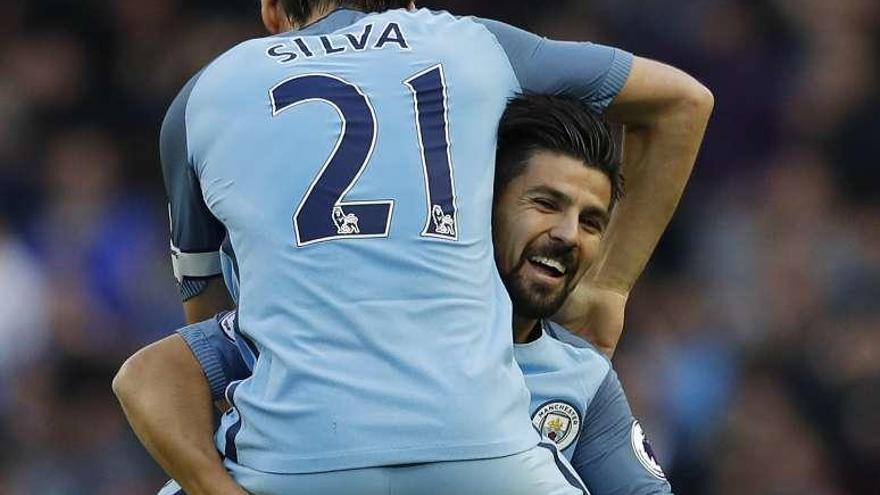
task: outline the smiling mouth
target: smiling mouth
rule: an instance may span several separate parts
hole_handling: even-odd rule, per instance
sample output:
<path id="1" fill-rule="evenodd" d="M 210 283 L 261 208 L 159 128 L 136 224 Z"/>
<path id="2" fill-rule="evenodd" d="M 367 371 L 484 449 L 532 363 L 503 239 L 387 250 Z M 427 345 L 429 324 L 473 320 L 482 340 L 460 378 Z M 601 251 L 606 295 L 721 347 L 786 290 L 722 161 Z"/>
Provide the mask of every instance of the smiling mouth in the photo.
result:
<path id="1" fill-rule="evenodd" d="M 564 277 L 567 271 L 566 266 L 558 260 L 542 256 L 533 256 L 528 258 L 529 263 L 540 273 L 552 278 L 556 279 Z"/>

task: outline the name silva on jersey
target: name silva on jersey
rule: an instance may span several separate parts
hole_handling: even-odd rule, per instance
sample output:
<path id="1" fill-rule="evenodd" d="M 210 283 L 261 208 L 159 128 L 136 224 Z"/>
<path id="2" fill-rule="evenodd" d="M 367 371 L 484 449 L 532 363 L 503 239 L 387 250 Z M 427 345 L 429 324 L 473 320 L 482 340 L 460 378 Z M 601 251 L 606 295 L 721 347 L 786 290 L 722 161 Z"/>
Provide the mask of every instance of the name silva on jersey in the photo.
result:
<path id="1" fill-rule="evenodd" d="M 360 33 L 345 33 L 330 35 L 324 35 L 314 38 L 295 37 L 271 46 L 267 50 L 266 54 L 281 64 L 291 63 L 302 57 L 307 59 L 319 55 L 332 55 L 352 51 L 376 50 L 384 48 L 388 45 L 397 45 L 400 49 L 409 50 L 409 45 L 403 32 L 398 23 L 388 22 L 381 29 L 377 29 L 374 23 L 365 24 Z"/>

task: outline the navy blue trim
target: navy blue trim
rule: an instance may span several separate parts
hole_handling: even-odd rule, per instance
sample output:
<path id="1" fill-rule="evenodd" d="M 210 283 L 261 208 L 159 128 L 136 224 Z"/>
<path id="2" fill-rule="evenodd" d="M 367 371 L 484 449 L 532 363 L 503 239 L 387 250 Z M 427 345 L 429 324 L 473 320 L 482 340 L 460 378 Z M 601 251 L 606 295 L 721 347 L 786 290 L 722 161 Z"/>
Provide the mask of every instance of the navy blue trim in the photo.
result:
<path id="1" fill-rule="evenodd" d="M 611 66 L 604 77 L 605 81 L 599 89 L 596 96 L 597 102 L 606 108 L 611 104 L 623 88 L 630 75 L 634 59 L 633 55 L 622 50 L 615 50 Z"/>
<path id="2" fill-rule="evenodd" d="M 559 452 L 557 446 L 554 444 L 549 444 L 545 442 L 541 442 L 537 445 L 550 451 L 552 455 L 557 467 L 569 483 L 571 485 L 577 489 L 581 490 L 584 495 L 590 495 L 588 490 L 582 483 L 575 473 L 572 473 L 568 466 L 559 459 Z"/>
<path id="3" fill-rule="evenodd" d="M 218 274 L 204 277 L 196 277 L 184 276 L 182 282 L 178 282 L 178 288 L 182 301 L 186 302 L 188 300 L 200 294 L 205 291 L 208 285 L 209 281 L 218 277 L 222 277 L 222 274 Z"/>
<path id="4" fill-rule="evenodd" d="M 238 464 L 237 449 L 235 442 L 237 436 L 240 431 L 242 424 L 241 416 L 239 414 L 238 420 L 231 426 L 227 430 L 225 434 L 226 443 L 224 451 L 224 457 Z"/>
<path id="5" fill-rule="evenodd" d="M 200 183 L 190 159 L 187 138 L 186 115 L 188 102 L 196 84 L 204 72 L 203 70 L 190 79 L 170 105 L 160 131 L 160 154 L 164 184 L 170 205 L 171 229 L 171 238 L 173 246 L 185 253 L 215 252 L 219 246 L 225 233 L 225 226 L 213 215 L 204 202 Z"/>
<path id="6" fill-rule="evenodd" d="M 230 404 L 231 408 L 235 408 L 234 395 L 235 391 L 239 385 L 241 381 L 237 381 L 230 384 L 227 388 L 225 394 L 226 399 Z"/>
<path id="7" fill-rule="evenodd" d="M 225 434 L 226 443 L 223 454 L 225 458 L 227 458 L 238 464 L 237 449 L 235 442 L 237 436 L 240 431 L 242 424 L 242 419 L 240 413 L 236 422 L 228 428 Z M 232 409 L 230 410 L 235 410 L 234 394 L 241 381 L 232 383 L 227 387 L 226 394 L 226 398 Z"/>

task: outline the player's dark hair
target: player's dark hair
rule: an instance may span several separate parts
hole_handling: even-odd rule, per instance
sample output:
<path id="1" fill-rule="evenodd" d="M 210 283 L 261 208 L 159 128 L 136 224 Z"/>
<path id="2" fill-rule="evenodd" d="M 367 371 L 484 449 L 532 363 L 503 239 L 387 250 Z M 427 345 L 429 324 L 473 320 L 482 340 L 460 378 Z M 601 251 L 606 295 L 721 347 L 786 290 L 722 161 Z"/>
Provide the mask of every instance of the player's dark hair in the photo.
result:
<path id="1" fill-rule="evenodd" d="M 556 152 L 581 161 L 587 166 L 601 170 L 611 181 L 611 193 L 609 212 L 622 196 L 624 187 L 620 159 L 619 147 L 608 124 L 579 100 L 566 97 L 539 95 L 522 95 L 510 100 L 499 124 L 495 182 L 495 193 L 497 198 L 510 181 L 524 173 L 528 161 L 534 153 L 541 151 Z"/>
<path id="2" fill-rule="evenodd" d="M 300 26 L 306 23 L 316 11 L 323 7 L 351 8 L 366 12 L 380 12 L 392 9 L 409 7 L 413 0 L 281 0 L 282 5 L 289 18 Z"/>

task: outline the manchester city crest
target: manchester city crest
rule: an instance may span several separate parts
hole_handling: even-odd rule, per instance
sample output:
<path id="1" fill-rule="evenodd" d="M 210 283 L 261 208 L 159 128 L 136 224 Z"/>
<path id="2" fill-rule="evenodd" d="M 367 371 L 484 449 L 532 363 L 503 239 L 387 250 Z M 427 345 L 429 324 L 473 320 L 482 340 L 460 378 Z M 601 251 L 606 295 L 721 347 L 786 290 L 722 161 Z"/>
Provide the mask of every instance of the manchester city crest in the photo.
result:
<path id="1" fill-rule="evenodd" d="M 532 422 L 542 436 L 551 440 L 555 443 L 560 451 L 564 450 L 573 444 L 580 432 L 581 420 L 580 414 L 576 408 L 564 401 L 550 401 L 539 407 L 532 416 Z"/>
<path id="2" fill-rule="evenodd" d="M 645 469 L 658 478 L 664 480 L 666 479 L 665 475 L 655 456 L 653 449 L 647 439 L 641 426 L 638 421 L 634 421 L 631 430 L 631 441 L 633 450 L 636 456 Z"/>

